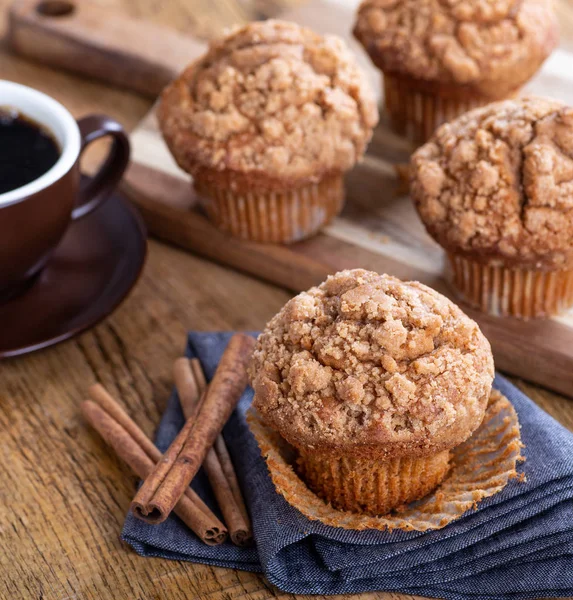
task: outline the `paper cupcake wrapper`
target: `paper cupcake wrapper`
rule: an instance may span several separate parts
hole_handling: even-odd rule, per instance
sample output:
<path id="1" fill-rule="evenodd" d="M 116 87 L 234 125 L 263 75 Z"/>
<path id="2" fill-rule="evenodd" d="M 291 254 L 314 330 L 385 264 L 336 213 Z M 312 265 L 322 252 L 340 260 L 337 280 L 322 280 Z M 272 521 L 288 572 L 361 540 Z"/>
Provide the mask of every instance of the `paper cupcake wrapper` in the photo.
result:
<path id="1" fill-rule="evenodd" d="M 453 285 L 465 301 L 484 312 L 496 316 L 511 316 L 523 319 L 553 316 L 573 306 L 573 271 L 541 271 L 522 269 L 514 269 L 477 263 L 455 255 L 449 255 Z"/>
<path id="2" fill-rule="evenodd" d="M 492 100 L 486 97 L 465 95 L 457 97 L 433 94 L 429 91 L 418 88 L 414 80 L 383 74 L 383 87 L 386 111 L 389 116 L 392 129 L 397 133 L 404 136 L 414 143 L 423 143 L 427 141 L 438 127 L 444 123 L 452 120 L 469 110 L 488 104 Z"/>
<path id="3" fill-rule="evenodd" d="M 427 457 L 411 458 L 396 458 L 384 461 L 375 461 L 352 457 L 331 457 L 313 452 L 301 453 L 297 462 L 300 475 L 310 489 L 336 509 L 367 513 L 375 515 L 386 514 L 397 507 L 421 498 L 435 489 L 444 478 L 449 469 L 450 451 L 445 451 Z"/>
<path id="4" fill-rule="evenodd" d="M 210 181 L 197 180 L 194 185 L 201 196 L 208 215 L 218 228 L 239 238 L 259 242 L 290 243 L 309 237 L 318 231 L 341 211 L 344 200 L 344 187 L 342 174 L 338 174 L 325 177 L 316 183 L 285 191 L 250 191 L 242 194 L 219 186 Z"/>
<path id="5" fill-rule="evenodd" d="M 468 441 L 452 450 L 451 469 L 437 489 L 422 499 L 400 508 L 384 516 L 373 516 L 335 509 L 310 490 L 296 472 L 296 452 L 282 437 L 265 425 L 256 411 L 252 409 L 248 412 L 247 420 L 265 459 L 276 490 L 293 506 L 308 518 L 330 526 L 356 530 L 374 529 L 387 530 L 424 531 L 443 528 L 469 510 L 476 508 L 478 502 L 499 492 L 506 486 L 510 479 L 521 478 L 517 471 L 518 462 L 524 460 L 521 454 L 522 445 L 517 415 L 509 400 L 494 390 L 491 395 L 483 422 Z"/>

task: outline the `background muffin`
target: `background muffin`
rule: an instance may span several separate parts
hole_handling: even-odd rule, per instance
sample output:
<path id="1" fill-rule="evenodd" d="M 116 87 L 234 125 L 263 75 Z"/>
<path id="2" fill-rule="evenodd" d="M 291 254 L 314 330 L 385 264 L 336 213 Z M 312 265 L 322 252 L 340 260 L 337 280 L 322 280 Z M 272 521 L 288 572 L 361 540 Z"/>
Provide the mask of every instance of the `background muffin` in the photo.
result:
<path id="1" fill-rule="evenodd" d="M 415 153 L 412 159 L 411 193 L 428 231 L 448 252 L 456 286 L 466 300 L 490 314 L 530 317 L 554 314 L 573 304 L 573 113 L 573 109 L 551 100 L 534 97 L 494 104 L 471 112 L 440 128 L 429 142 Z"/>
<path id="2" fill-rule="evenodd" d="M 336 508 L 382 515 L 398 505 L 421 497 L 436 487 L 447 473 L 450 449 L 465 441 L 481 423 L 492 385 L 493 363 L 490 347 L 477 325 L 449 300 L 426 286 L 363 270 L 342 271 L 318 286 L 293 298 L 269 323 L 258 341 L 251 367 L 251 378 L 255 393 L 253 405 L 265 422 L 298 450 L 301 475 L 311 489 Z"/>
<path id="3" fill-rule="evenodd" d="M 364 46 L 375 65 L 383 71 L 385 103 L 393 128 L 417 142 L 425 142 L 439 125 L 477 106 L 512 97 L 526 81 L 532 77 L 557 44 L 558 36 L 557 23 L 549 0 L 365 0 L 360 6 L 354 33 Z"/>
<path id="4" fill-rule="evenodd" d="M 213 43 L 204 57 L 191 65 L 163 93 L 158 113 L 161 130 L 170 149 L 181 168 L 193 175 L 197 190 L 205 197 L 207 212 L 219 228 L 244 238 L 259 241 L 289 242 L 309 236 L 330 220 L 342 207 L 344 196 L 342 174 L 353 166 L 363 153 L 378 118 L 374 96 L 350 52 L 342 40 L 333 36 L 322 36 L 292 23 L 269 20 L 250 24 Z"/>

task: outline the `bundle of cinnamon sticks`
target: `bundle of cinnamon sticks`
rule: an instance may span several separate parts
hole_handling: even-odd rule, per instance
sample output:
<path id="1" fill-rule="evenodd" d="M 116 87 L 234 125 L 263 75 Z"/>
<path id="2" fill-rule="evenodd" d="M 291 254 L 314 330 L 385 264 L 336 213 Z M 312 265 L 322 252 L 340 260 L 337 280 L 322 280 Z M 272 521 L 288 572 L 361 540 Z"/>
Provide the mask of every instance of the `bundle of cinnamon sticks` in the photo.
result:
<path id="1" fill-rule="evenodd" d="M 173 510 L 206 544 L 215 545 L 222 543 L 229 535 L 233 543 L 242 546 L 252 543 L 252 527 L 232 461 L 221 432 L 247 386 L 247 367 L 254 345 L 253 337 L 237 333 L 230 340 L 211 383 L 207 385 L 200 363 L 197 359 L 180 358 L 175 362 L 173 375 L 186 422 L 181 431 L 163 455 L 100 384 L 90 387 L 90 400 L 83 401 L 82 410 L 85 417 L 124 462 L 144 481 L 132 503 L 132 511 L 139 518 L 151 524 L 162 523 Z M 202 464 L 205 470 L 225 521 L 226 527 L 189 486 Z"/>

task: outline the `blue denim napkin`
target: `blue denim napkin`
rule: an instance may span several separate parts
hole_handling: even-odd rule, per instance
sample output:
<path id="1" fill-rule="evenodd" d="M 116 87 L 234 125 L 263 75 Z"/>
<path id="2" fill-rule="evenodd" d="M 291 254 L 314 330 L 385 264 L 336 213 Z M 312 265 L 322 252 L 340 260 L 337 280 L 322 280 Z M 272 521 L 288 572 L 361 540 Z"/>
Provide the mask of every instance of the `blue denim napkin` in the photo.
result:
<path id="1" fill-rule="evenodd" d="M 526 459 L 521 469 L 527 477 L 526 483 L 511 481 L 501 493 L 481 502 L 478 507 L 443 529 L 424 533 L 414 532 L 351 531 L 334 528 L 309 520 L 286 502 L 275 490 L 256 442 L 246 425 L 245 414 L 252 400 L 252 389 L 246 391 L 224 432 L 253 520 L 256 548 L 239 548 L 229 543 L 216 547 L 206 546 L 173 515 L 160 525 L 148 525 L 129 514 L 121 536 L 141 555 L 183 560 L 264 573 L 269 581 L 285 592 L 305 594 L 340 594 L 380 590 L 456 600 L 477 599 L 489 600 L 573 596 L 573 435 L 502 377 L 497 376 L 494 384 L 513 404 L 519 416 Z M 208 378 L 212 377 L 231 333 L 190 333 L 186 355 L 199 358 Z M 163 452 L 185 422 L 175 393 L 171 398 L 158 430 L 156 443 Z M 200 471 L 192 486 L 214 510 L 218 512 L 205 475 Z"/>

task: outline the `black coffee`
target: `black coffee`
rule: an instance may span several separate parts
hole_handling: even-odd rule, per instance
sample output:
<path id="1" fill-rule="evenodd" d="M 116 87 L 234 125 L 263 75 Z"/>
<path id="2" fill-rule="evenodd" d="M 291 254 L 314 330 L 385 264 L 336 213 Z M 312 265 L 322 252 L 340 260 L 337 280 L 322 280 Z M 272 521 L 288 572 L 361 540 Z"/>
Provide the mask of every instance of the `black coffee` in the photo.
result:
<path id="1" fill-rule="evenodd" d="M 37 179 L 51 168 L 58 160 L 60 156 L 60 150 L 52 134 L 43 127 L 24 115 L 8 109 L 0 109 L 0 193 L 4 193 L 18 188 Z"/>

